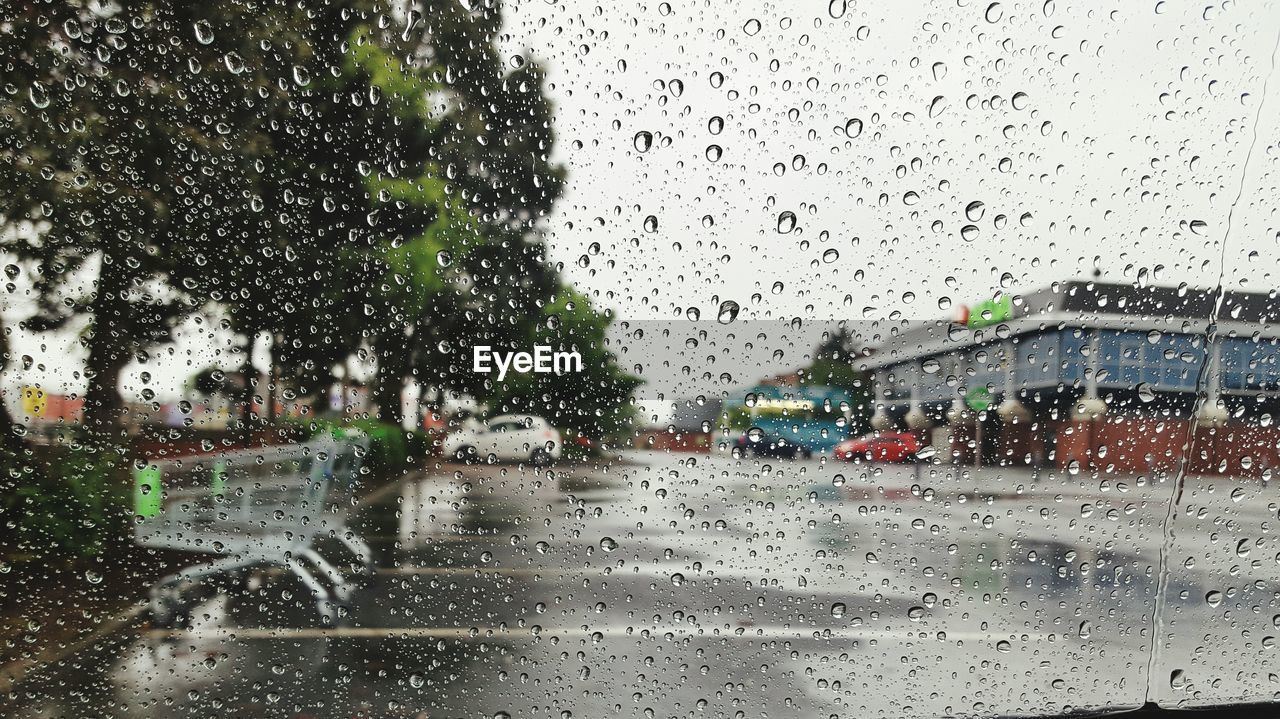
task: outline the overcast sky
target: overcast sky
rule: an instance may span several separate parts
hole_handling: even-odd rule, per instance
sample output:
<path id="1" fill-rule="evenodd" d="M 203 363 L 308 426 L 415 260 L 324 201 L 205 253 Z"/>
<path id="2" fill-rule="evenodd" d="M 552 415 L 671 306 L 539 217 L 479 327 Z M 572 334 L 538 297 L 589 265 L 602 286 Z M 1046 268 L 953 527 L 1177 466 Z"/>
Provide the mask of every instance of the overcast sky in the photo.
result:
<path id="1" fill-rule="evenodd" d="M 858 320 L 872 337 L 902 319 L 939 317 L 1003 288 L 1022 292 L 1101 269 L 1106 280 L 1214 285 L 1221 265 L 1228 286 L 1268 291 L 1280 256 L 1274 204 L 1280 161 L 1280 79 L 1264 92 L 1280 25 L 1280 4 L 1257 2 L 1217 3 L 1164 1 L 902 2 L 808 2 L 660 2 L 603 4 L 536 0 L 508 7 L 508 53 L 534 56 L 548 68 L 557 115 L 558 159 L 568 167 L 568 190 L 546 226 L 552 251 L 569 278 L 621 318 L 674 321 L 694 310 L 707 320 L 729 299 L 742 305 L 739 321 L 800 319 L 810 328 L 838 319 Z M 11 373 L 7 386 L 34 381 L 74 389 L 75 348 L 67 337 L 20 338 L 17 345 L 46 369 Z M 192 369 L 216 363 L 216 338 L 181 342 L 149 363 L 162 397 L 171 397 Z M 769 374 L 796 366 L 802 347 L 781 359 L 724 358 L 737 374 Z M 655 384 L 667 384 L 679 367 L 645 367 Z M 1227 216 L 1242 187 L 1229 236 Z"/>

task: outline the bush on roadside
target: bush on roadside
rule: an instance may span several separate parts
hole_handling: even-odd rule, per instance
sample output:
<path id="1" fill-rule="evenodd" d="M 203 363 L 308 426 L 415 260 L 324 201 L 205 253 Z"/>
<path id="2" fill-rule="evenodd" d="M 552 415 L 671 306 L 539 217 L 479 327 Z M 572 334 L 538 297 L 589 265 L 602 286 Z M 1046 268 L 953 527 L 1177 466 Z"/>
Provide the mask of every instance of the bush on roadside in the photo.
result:
<path id="1" fill-rule="evenodd" d="M 103 552 L 123 530 L 123 520 L 128 508 L 121 468 L 126 466 L 122 454 L 112 447 L 94 449 L 86 445 L 78 445 L 49 453 L 39 467 L 25 473 L 25 481 L 18 481 L 11 491 L 5 493 L 3 512 L 6 524 L 11 524 L 15 543 L 10 553 L 32 555 L 90 556 Z"/>

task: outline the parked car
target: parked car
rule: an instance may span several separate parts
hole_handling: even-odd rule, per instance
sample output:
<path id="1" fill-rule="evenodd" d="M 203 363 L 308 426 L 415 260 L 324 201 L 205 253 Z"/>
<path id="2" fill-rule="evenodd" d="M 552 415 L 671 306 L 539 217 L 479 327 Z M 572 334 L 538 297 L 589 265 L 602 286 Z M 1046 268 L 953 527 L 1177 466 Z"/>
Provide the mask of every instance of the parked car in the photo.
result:
<path id="1" fill-rule="evenodd" d="M 752 455 L 760 457 L 771 457 L 794 458 L 798 456 L 808 458 L 812 456 L 812 450 L 794 441 L 777 435 L 764 432 L 750 432 L 740 436 L 735 442 L 734 446 L 738 455 L 743 456 Z"/>
<path id="2" fill-rule="evenodd" d="M 500 461 L 527 461 L 535 465 L 542 465 L 561 458 L 563 446 L 561 434 L 545 418 L 529 415 L 502 415 L 490 419 L 486 424 L 472 418 L 464 421 L 458 429 L 446 436 L 442 449 L 446 457 L 462 460 L 492 457 Z"/>
<path id="3" fill-rule="evenodd" d="M 920 449 L 920 443 L 914 434 L 903 432 L 877 432 L 842 441 L 835 449 L 835 457 L 840 460 L 853 461 L 886 462 L 914 462 Z"/>

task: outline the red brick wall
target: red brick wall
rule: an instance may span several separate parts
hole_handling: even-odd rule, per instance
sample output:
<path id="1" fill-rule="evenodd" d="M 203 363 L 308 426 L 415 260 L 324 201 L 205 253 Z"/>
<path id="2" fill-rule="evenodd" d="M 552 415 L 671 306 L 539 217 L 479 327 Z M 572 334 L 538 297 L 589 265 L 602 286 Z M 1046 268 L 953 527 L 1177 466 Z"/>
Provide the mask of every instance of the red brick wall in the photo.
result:
<path id="1" fill-rule="evenodd" d="M 650 449 L 685 452 L 710 453 L 712 442 L 710 433 L 699 432 L 685 433 L 672 433 L 664 431 L 641 432 L 637 439 L 635 447 L 641 449 Z"/>
<path id="2" fill-rule="evenodd" d="M 227 432 L 211 433 L 198 437 L 184 437 L 176 439 L 140 436 L 134 439 L 132 448 L 137 457 L 153 460 L 158 460 L 189 456 L 196 456 L 220 453 L 244 448 L 243 438 L 239 434 Z M 285 431 L 272 429 L 268 430 L 254 430 L 251 435 L 249 447 L 262 447 L 281 444 L 293 441 L 300 441 L 300 437 Z"/>
<path id="3" fill-rule="evenodd" d="M 1057 465 L 1064 468 L 1073 460 L 1079 461 L 1081 467 L 1126 473 L 1144 473 L 1154 471 L 1176 471 L 1184 458 L 1190 420 L 1109 416 L 1095 421 L 1057 421 Z M 1280 428 L 1252 426 L 1238 423 L 1230 423 L 1220 428 L 1198 427 L 1188 471 L 1197 474 L 1216 474 L 1259 477 L 1268 469 L 1280 472 Z"/>

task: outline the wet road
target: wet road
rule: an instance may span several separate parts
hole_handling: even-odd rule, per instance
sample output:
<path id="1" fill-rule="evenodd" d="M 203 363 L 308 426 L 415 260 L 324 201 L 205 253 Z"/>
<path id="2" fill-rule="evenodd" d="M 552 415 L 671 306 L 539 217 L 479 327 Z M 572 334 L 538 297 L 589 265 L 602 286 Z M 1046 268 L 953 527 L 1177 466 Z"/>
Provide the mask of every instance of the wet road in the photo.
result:
<path id="1" fill-rule="evenodd" d="M 16 717 L 422 717 L 928 716 L 1057 714 L 1087 707 L 1135 707 L 1150 695 L 1164 703 L 1270 699 L 1280 687 L 1274 638 L 1280 631 L 1280 543 L 1274 534 L 1278 508 L 1269 487 L 1259 482 L 1192 479 L 1175 523 L 1159 653 L 1150 661 L 1161 539 L 1170 491 L 1168 479 L 896 467 L 638 453 L 613 466 L 563 465 L 540 470 L 510 466 L 454 466 L 412 475 L 361 508 L 350 524 L 376 549 L 377 568 L 350 600 L 347 615 L 335 626 L 322 626 L 304 590 L 282 573 L 265 572 L 196 606 L 191 629 L 145 632 L 98 645 L 28 679 L 0 709 Z"/>

